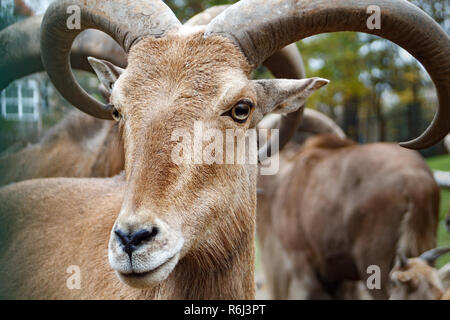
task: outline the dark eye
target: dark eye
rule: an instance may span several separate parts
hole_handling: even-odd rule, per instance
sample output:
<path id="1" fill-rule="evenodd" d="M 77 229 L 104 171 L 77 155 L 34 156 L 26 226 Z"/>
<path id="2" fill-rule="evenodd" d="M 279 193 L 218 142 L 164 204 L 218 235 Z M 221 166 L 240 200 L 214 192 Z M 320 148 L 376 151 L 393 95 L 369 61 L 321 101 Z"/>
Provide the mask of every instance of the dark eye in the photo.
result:
<path id="1" fill-rule="evenodd" d="M 119 121 L 121 119 L 121 115 L 119 111 L 111 104 L 107 104 L 109 105 L 106 105 L 106 108 L 110 109 L 111 111 L 112 118 L 116 121 Z"/>
<path id="2" fill-rule="evenodd" d="M 112 116 L 115 121 L 119 121 L 121 116 L 118 110 L 116 109 L 115 108 L 112 114 Z"/>
<path id="3" fill-rule="evenodd" d="M 229 112 L 229 114 L 236 122 L 241 123 L 245 122 L 248 118 L 250 116 L 253 105 L 250 101 L 246 100 L 240 100 Z"/>

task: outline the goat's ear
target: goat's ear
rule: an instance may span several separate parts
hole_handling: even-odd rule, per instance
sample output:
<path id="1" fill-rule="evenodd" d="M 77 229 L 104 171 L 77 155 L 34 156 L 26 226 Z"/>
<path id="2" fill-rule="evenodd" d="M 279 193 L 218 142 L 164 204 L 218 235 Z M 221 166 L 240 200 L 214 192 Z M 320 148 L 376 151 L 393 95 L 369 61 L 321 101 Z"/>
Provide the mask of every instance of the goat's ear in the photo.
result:
<path id="1" fill-rule="evenodd" d="M 88 60 L 98 77 L 100 81 L 106 89 L 108 93 L 111 93 L 114 84 L 123 72 L 125 70 L 107 61 L 98 59 L 92 57 L 88 57 Z"/>
<path id="2" fill-rule="evenodd" d="M 254 80 L 253 82 L 257 95 L 257 111 L 258 115 L 255 115 L 258 121 L 267 113 L 290 113 L 296 111 L 303 106 L 309 96 L 323 86 L 329 83 L 329 80 L 315 77 L 298 80 L 282 79 L 258 80 Z"/>

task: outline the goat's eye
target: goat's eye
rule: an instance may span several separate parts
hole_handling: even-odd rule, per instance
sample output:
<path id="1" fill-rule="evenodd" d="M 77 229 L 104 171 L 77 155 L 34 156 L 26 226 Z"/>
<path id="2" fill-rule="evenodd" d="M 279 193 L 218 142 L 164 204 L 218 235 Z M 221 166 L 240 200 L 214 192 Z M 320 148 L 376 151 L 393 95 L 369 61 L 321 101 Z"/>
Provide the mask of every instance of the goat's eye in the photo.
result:
<path id="1" fill-rule="evenodd" d="M 114 110 L 112 114 L 113 118 L 115 121 L 119 121 L 120 119 L 120 113 L 116 110 Z"/>
<path id="2" fill-rule="evenodd" d="M 251 102 L 246 100 L 242 100 L 237 103 L 231 110 L 231 117 L 237 122 L 242 123 L 246 121 L 250 115 L 252 107 L 253 106 Z"/>
<path id="3" fill-rule="evenodd" d="M 112 118 L 116 121 L 119 121 L 121 119 L 121 115 L 120 113 L 114 106 L 110 105 L 111 109 Z"/>

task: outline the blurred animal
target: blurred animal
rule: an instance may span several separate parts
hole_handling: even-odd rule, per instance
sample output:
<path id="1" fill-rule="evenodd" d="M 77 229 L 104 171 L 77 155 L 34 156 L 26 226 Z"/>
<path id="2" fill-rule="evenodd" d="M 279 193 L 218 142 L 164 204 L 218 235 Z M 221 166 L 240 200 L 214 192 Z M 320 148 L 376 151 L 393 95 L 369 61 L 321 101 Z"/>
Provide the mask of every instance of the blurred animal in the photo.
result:
<path id="1" fill-rule="evenodd" d="M 90 117 L 78 111 L 72 111 L 66 117 L 44 135 L 40 142 L 26 147 L 10 154 L 6 154 L 0 157 L 0 186 L 13 182 L 42 177 L 103 177 L 114 176 L 123 170 L 124 165 L 123 146 L 119 137 L 118 128 L 116 123 L 101 120 Z"/>
<path id="2" fill-rule="evenodd" d="M 342 131 L 337 130 L 336 134 L 319 135 L 309 139 L 301 146 L 291 143 L 280 154 L 280 172 L 275 176 L 260 176 L 258 183 L 262 191 L 258 196 L 257 232 L 260 243 L 264 271 L 273 299 L 315 299 L 349 297 L 342 285 L 344 281 L 366 281 L 371 274 L 366 271 L 369 266 L 376 265 L 381 268 L 381 288 L 369 290 L 374 298 L 387 298 L 389 273 L 393 265 L 397 247 L 403 247 L 406 255 L 413 256 L 435 246 L 438 218 L 439 190 L 428 167 L 419 154 L 390 143 L 375 143 L 362 146 L 340 136 Z M 328 123 L 314 128 L 323 127 L 325 133 L 334 130 Z M 307 109 L 304 118 L 308 120 Z"/>
<path id="3" fill-rule="evenodd" d="M 450 288 L 450 262 L 440 268 L 438 272 L 439 277 L 442 283 L 444 288 Z"/>
<path id="4" fill-rule="evenodd" d="M 448 273 L 448 267 L 438 271 L 434 266 L 437 259 L 443 254 L 450 252 L 450 247 L 445 248 L 438 248 L 432 249 L 415 258 L 411 258 L 407 259 L 402 253 L 398 253 L 398 259 L 397 264 L 392 270 L 390 274 L 391 284 L 390 299 L 397 300 L 430 300 L 449 299 L 447 290 L 450 290 L 448 286 L 448 279 L 444 279 L 444 273 Z"/>
<path id="5" fill-rule="evenodd" d="M 450 300 L 450 287 L 444 294 L 441 299 L 442 300 Z"/>

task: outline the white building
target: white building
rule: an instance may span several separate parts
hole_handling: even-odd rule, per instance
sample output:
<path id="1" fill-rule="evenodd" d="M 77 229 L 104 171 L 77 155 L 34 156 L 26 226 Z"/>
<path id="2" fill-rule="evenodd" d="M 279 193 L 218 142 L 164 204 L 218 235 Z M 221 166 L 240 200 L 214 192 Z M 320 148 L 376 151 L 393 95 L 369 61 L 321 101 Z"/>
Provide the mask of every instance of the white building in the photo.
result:
<path id="1" fill-rule="evenodd" d="M 40 99 L 39 84 L 36 79 L 29 78 L 16 81 L 10 84 L 6 89 L 1 92 L 0 102 L 1 112 L 1 117 L 7 120 L 26 121 L 36 122 L 40 120 Z"/>

